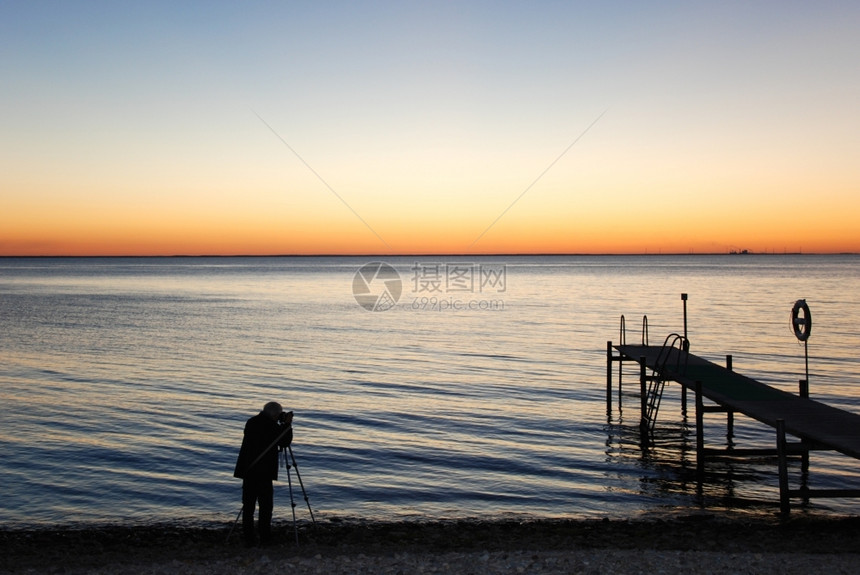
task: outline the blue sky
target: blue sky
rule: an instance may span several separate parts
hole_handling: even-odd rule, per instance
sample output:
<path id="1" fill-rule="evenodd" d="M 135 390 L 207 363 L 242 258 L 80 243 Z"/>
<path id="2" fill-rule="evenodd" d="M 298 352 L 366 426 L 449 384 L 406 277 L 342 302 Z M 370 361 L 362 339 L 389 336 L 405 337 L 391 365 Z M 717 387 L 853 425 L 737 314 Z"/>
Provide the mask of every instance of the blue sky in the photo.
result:
<path id="1" fill-rule="evenodd" d="M 337 246 L 314 230 L 335 228 L 341 241 L 374 252 L 378 240 L 331 192 L 332 188 L 397 251 L 452 249 L 465 245 L 508 208 L 485 241 L 487 250 L 542 245 L 567 250 L 604 251 L 723 250 L 738 245 L 760 249 L 860 249 L 860 241 L 845 211 L 858 211 L 860 102 L 860 7 L 853 3 L 487 3 L 193 3 L 5 2 L 0 9 L 0 155 L 0 252 L 30 249 L 92 250 L 103 244 L 150 243 L 152 251 L 204 250 L 205 238 L 227 228 L 238 250 L 313 251 L 313 245 Z M 795 242 L 786 230 L 802 205 L 812 237 Z M 517 202 L 520 193 L 599 116 L 600 120 Z M 617 241 L 604 236 L 620 210 L 622 224 L 635 230 Z M 645 223 L 665 217 L 685 222 L 674 235 Z M 301 156 L 301 162 L 268 127 Z M 326 180 L 326 188 L 304 163 Z"/>

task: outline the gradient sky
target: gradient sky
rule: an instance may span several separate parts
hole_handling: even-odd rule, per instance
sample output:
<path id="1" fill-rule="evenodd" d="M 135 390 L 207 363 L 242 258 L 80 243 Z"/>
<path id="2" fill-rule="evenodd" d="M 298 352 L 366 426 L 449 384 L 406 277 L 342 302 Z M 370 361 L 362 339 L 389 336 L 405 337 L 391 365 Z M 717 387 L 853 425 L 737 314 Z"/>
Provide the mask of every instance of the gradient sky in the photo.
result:
<path id="1" fill-rule="evenodd" d="M 860 5 L 856 2 L 599 2 L 264 2 L 6 2 L 0 11 L 0 255 L 159 254 L 639 253 L 755 251 L 860 252 Z"/>

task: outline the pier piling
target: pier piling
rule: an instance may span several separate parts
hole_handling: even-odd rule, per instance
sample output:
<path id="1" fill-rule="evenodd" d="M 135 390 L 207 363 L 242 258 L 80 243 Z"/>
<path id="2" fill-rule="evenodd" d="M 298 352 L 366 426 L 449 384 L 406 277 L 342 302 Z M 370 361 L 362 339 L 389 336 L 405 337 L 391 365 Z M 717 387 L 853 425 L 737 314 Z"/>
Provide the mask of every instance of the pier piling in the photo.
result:
<path id="1" fill-rule="evenodd" d="M 802 379 L 798 395 L 768 385 L 733 371 L 733 357 L 727 354 L 724 367 L 689 353 L 687 346 L 667 351 L 666 346 L 634 345 L 613 345 L 607 342 L 607 409 L 611 411 L 611 363 L 635 362 L 639 364 L 640 418 L 641 445 L 644 450 L 651 442 L 651 425 L 653 417 L 649 412 L 649 381 L 674 381 L 695 394 L 696 468 L 698 476 L 704 477 L 706 458 L 778 457 L 780 467 L 780 508 L 786 514 L 791 497 L 805 501 L 814 497 L 860 497 L 860 489 L 807 489 L 806 485 L 810 450 L 829 450 L 860 459 L 860 436 L 855 432 L 860 426 L 860 415 L 832 407 L 808 398 L 808 384 Z M 734 421 L 736 412 L 763 423 L 777 430 L 777 446 L 768 448 L 737 448 L 734 444 Z M 727 413 L 727 448 L 705 448 L 704 417 L 705 413 Z M 800 456 L 802 487 L 798 490 L 788 489 L 788 458 Z M 800 440 L 787 444 L 786 433 Z"/>

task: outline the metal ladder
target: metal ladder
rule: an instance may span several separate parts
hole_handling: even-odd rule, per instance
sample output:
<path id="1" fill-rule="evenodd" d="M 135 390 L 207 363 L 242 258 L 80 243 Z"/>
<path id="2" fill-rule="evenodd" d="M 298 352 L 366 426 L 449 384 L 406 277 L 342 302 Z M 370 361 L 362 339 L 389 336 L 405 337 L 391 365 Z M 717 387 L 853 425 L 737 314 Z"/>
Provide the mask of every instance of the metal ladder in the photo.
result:
<path id="1" fill-rule="evenodd" d="M 647 315 L 643 315 L 642 321 L 641 340 L 641 345 L 646 346 L 648 345 L 648 337 L 649 333 L 648 328 L 648 320 Z M 620 345 L 626 345 L 626 322 L 625 317 L 622 313 L 620 317 L 619 341 Z"/>
<path id="2" fill-rule="evenodd" d="M 648 433 L 653 433 L 667 378 L 667 370 L 682 374 L 686 369 L 689 347 L 689 341 L 684 336 L 674 333 L 667 336 L 655 362 L 655 366 L 652 370 L 652 375 L 648 380 L 646 403 L 646 409 L 644 415 L 644 421 L 647 425 Z M 672 359 L 673 350 L 677 350 L 674 359 Z"/>

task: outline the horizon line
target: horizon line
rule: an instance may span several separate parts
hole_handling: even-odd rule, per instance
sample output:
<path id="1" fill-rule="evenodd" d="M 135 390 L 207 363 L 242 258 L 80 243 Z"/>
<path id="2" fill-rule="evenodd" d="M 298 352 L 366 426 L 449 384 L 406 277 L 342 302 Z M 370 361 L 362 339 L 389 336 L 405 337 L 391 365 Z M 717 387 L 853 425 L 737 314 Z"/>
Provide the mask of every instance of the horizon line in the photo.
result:
<path id="1" fill-rule="evenodd" d="M 394 254 L 368 253 L 354 254 L 342 253 L 326 253 L 314 254 L 310 253 L 248 254 L 92 254 L 85 255 L 55 254 L 24 255 L 20 254 L 0 255 L 0 259 L 45 259 L 54 258 L 61 259 L 84 258 L 207 258 L 280 258 L 292 257 L 311 258 L 316 257 L 323 258 L 346 257 L 364 258 L 407 257 L 568 257 L 572 256 L 585 257 L 630 256 L 711 256 L 734 255 L 738 256 L 761 255 L 858 255 L 860 252 L 804 252 L 800 251 L 784 252 L 728 252 L 562 252 L 493 252 L 471 253 L 439 252 Z"/>

